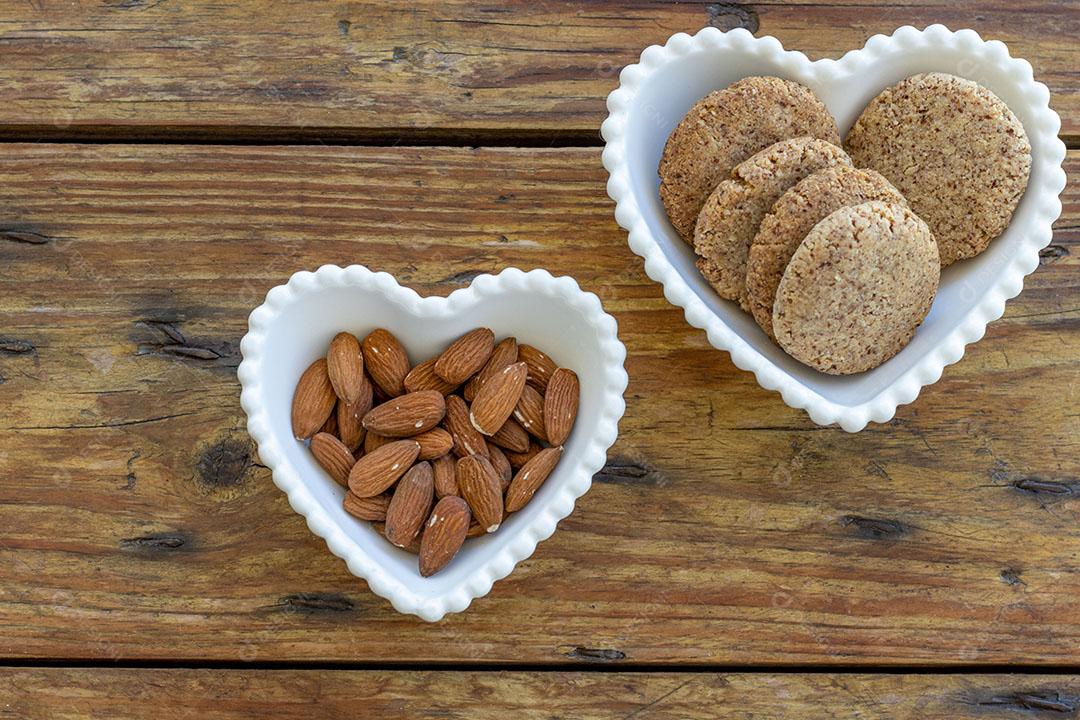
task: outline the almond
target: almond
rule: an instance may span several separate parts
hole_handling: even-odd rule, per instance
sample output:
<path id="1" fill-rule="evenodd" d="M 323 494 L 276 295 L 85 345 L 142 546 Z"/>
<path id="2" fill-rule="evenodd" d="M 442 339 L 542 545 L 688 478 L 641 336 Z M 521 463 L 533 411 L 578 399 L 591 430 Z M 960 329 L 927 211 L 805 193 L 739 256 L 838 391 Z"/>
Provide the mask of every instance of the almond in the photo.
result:
<path id="1" fill-rule="evenodd" d="M 472 402 L 481 385 L 501 369 L 518 361 L 518 347 L 515 337 L 508 337 L 499 342 L 495 347 L 489 359 L 482 369 L 466 383 L 463 389 L 463 395 L 468 402 Z"/>
<path id="2" fill-rule="evenodd" d="M 433 390 L 425 390 L 396 397 L 374 408 L 365 415 L 362 422 L 365 429 L 386 437 L 410 437 L 427 431 L 436 426 L 443 418 L 446 412 L 446 405 L 443 394 Z"/>
<path id="3" fill-rule="evenodd" d="M 449 455 L 445 455 L 432 461 L 435 494 L 439 499 L 448 495 L 460 496 L 456 478 L 456 461 Z"/>
<path id="4" fill-rule="evenodd" d="M 348 448 L 335 436 L 325 432 L 320 432 L 313 437 L 310 444 L 310 450 L 318 462 L 336 482 L 347 487 L 350 471 L 355 462 L 355 458 Z"/>
<path id="5" fill-rule="evenodd" d="M 494 346 L 494 333 L 488 328 L 477 328 L 460 337 L 445 350 L 435 362 L 434 369 L 437 375 L 447 382 L 458 385 L 464 382 L 481 369 L 491 356 Z"/>
<path id="6" fill-rule="evenodd" d="M 491 464 L 500 482 L 500 488 L 504 493 L 511 481 L 513 474 L 513 470 L 506 456 L 499 447 L 490 442 L 488 443 L 489 459 Z"/>
<path id="7" fill-rule="evenodd" d="M 531 345 L 521 344 L 518 349 L 518 360 L 525 362 L 529 368 L 528 377 L 528 384 L 543 393 L 546 389 L 551 376 L 558 367 L 551 358 L 541 351 Z"/>
<path id="8" fill-rule="evenodd" d="M 468 528 L 466 535 L 467 538 L 473 538 L 482 536 L 488 533 L 474 518 Z"/>
<path id="9" fill-rule="evenodd" d="M 375 450 L 393 441 L 395 439 L 382 436 L 372 432 L 366 432 L 364 440 L 364 454 L 369 454 Z"/>
<path id="10" fill-rule="evenodd" d="M 548 442 L 544 426 L 544 400 L 538 391 L 528 384 L 523 390 L 513 413 L 514 417 L 527 432 L 543 442 Z"/>
<path id="11" fill-rule="evenodd" d="M 382 494 L 371 497 L 361 498 L 350 492 L 347 492 L 343 504 L 345 510 L 355 517 L 362 520 L 383 522 L 385 518 L 390 501 L 390 495 Z"/>
<path id="12" fill-rule="evenodd" d="M 526 505 L 554 469 L 562 454 L 562 446 L 541 450 L 518 470 L 506 492 L 506 512 L 515 512 Z"/>
<path id="13" fill-rule="evenodd" d="M 420 538 L 418 535 L 407 545 L 401 548 L 407 552 L 414 554 L 419 554 L 420 550 Z M 381 522 L 373 522 L 372 527 L 377 534 L 385 536 L 385 523 Z"/>
<path id="14" fill-rule="evenodd" d="M 336 437 L 339 435 L 339 429 L 337 419 L 337 408 L 341 403 L 337 401 L 333 409 L 319 431 L 321 433 L 327 433 Z"/>
<path id="15" fill-rule="evenodd" d="M 562 445 L 568 438 L 575 422 L 579 403 L 580 387 L 577 375 L 571 369 L 559 368 L 551 376 L 544 398 L 544 427 L 550 445 Z"/>
<path id="16" fill-rule="evenodd" d="M 372 384 L 365 374 L 359 398 L 353 403 L 338 402 L 336 409 L 338 436 L 347 447 L 354 453 L 359 449 L 365 438 L 365 431 L 362 425 L 362 419 L 372 407 Z"/>
<path id="17" fill-rule="evenodd" d="M 471 455 L 457 460 L 457 480 L 461 495 L 467 501 L 473 515 L 477 520 L 489 533 L 497 530 L 503 515 L 503 501 L 500 483 L 488 459 L 478 455 Z"/>
<path id="18" fill-rule="evenodd" d="M 449 432 L 441 428 L 437 427 L 411 438 L 420 444 L 421 448 L 418 460 L 422 461 L 435 459 L 445 455 L 451 451 L 453 446 L 453 439 Z"/>
<path id="19" fill-rule="evenodd" d="M 389 399 L 405 393 L 403 382 L 411 367 L 406 351 L 394 335 L 385 329 L 380 328 L 371 332 L 362 343 L 363 360 L 369 376 Z"/>
<path id="20" fill-rule="evenodd" d="M 530 442 L 530 438 L 528 434 L 515 419 L 509 418 L 497 432 L 489 438 L 492 442 L 507 450 L 514 452 L 521 453 L 528 451 Z"/>
<path id="21" fill-rule="evenodd" d="M 506 455 L 512 467 L 516 469 L 521 467 L 542 450 L 541 446 L 535 442 L 531 442 L 529 447 L 525 452 L 521 453 L 513 452 L 509 450 L 505 450 L 504 454 Z"/>
<path id="22" fill-rule="evenodd" d="M 419 551 L 419 570 L 422 576 L 428 577 L 436 573 L 452 560 L 464 542 L 471 520 L 471 513 L 466 502 L 458 496 L 446 496 L 439 500 L 432 512 L 424 528 Z"/>
<path id="23" fill-rule="evenodd" d="M 352 334 L 343 332 L 337 334 L 331 341 L 327 355 L 328 373 L 331 383 L 338 398 L 347 403 L 354 403 L 359 397 L 362 389 L 364 374 L 364 363 L 359 341 Z"/>
<path id="24" fill-rule="evenodd" d="M 525 386 L 527 371 L 526 363 L 520 362 L 505 367 L 484 383 L 470 407 L 470 419 L 472 426 L 485 435 L 493 435 L 501 428 L 516 407 Z"/>
<path id="25" fill-rule="evenodd" d="M 419 452 L 420 447 L 418 443 L 412 440 L 399 440 L 384 445 L 365 455 L 354 464 L 348 478 L 349 489 L 359 497 L 370 497 L 381 493 L 391 486 L 411 467 Z"/>
<path id="26" fill-rule="evenodd" d="M 404 379 L 404 387 L 407 392 L 415 392 L 423 390 L 435 390 L 444 395 L 448 395 L 456 389 L 458 385 L 446 381 L 437 375 L 434 368 L 436 361 L 435 357 L 414 367 Z"/>
<path id="27" fill-rule="evenodd" d="M 469 409 L 464 400 L 454 394 L 446 397 L 446 415 L 444 425 L 453 437 L 454 443 L 453 451 L 456 456 L 462 457 L 474 454 L 486 455 L 487 450 L 484 438 L 472 425 L 469 416 Z"/>
<path id="28" fill-rule="evenodd" d="M 398 482 L 386 514 L 384 534 L 388 540 L 399 547 L 405 547 L 416 537 L 429 514 L 432 505 L 434 494 L 433 472 L 429 462 L 418 462 Z"/>
<path id="29" fill-rule="evenodd" d="M 332 412 L 337 399 L 330 382 L 327 370 L 327 362 L 325 358 L 319 358 L 306 369 L 300 378 L 294 392 L 291 419 L 294 436 L 298 439 L 306 439 L 318 432 Z"/>

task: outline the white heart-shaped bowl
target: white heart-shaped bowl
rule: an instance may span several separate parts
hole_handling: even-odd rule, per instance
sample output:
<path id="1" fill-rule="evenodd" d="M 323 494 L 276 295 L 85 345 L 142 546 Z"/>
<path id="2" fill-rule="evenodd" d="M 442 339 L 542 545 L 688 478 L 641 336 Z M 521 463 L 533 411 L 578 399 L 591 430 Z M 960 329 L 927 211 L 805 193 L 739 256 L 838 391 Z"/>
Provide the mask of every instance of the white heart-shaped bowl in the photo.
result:
<path id="1" fill-rule="evenodd" d="M 981 339 L 987 324 L 1003 314 L 1005 301 L 1021 292 L 1024 277 L 1038 267 L 1040 250 L 1052 241 L 1052 225 L 1062 211 L 1059 196 L 1065 186 L 1065 146 L 1057 137 L 1061 120 L 1049 107 L 1049 89 L 1034 80 L 1030 63 L 1010 57 L 1004 43 L 983 40 L 972 30 L 951 31 L 938 24 L 920 31 L 905 25 L 890 36 L 872 36 L 862 49 L 847 53 L 840 59 L 811 61 L 801 52 L 786 51 L 775 37 L 756 38 L 743 29 L 724 32 L 709 27 L 692 36 L 677 33 L 663 46 L 649 46 L 641 55 L 640 62 L 622 69 L 619 87 L 608 96 L 609 116 L 602 125 L 604 165 L 609 172 L 608 193 L 616 201 L 615 220 L 628 231 L 630 248 L 645 259 L 646 274 L 663 285 L 666 299 L 684 309 L 687 322 L 706 331 L 710 344 L 730 353 L 735 366 L 753 372 L 762 388 L 779 391 L 788 406 L 804 409 L 820 425 L 836 424 L 853 433 L 869 423 L 889 421 L 899 405 L 913 402 L 922 387 L 938 380 L 944 367 L 961 359 L 966 344 Z M 786 355 L 736 304 L 720 299 L 695 269 L 693 250 L 676 235 L 659 200 L 657 168 L 667 136 L 696 100 L 745 76 L 775 75 L 799 82 L 814 90 L 832 112 L 843 136 L 868 102 L 883 89 L 914 73 L 942 71 L 974 80 L 996 93 L 1020 119 L 1031 141 L 1033 158 L 1029 185 L 1007 231 L 976 258 L 956 263 L 942 274 L 940 289 L 927 319 L 904 350 L 877 369 L 851 376 L 830 376 L 808 368 Z"/>
<path id="2" fill-rule="evenodd" d="M 241 403 L 262 462 L 272 470 L 273 480 L 315 534 L 324 538 L 331 552 L 345 560 L 351 573 L 366 579 L 372 591 L 390 600 L 396 610 L 434 622 L 450 612 L 460 612 L 512 571 L 517 562 L 531 555 L 539 542 L 549 537 L 604 465 L 625 408 L 623 397 L 628 378 L 624 369 L 625 349 L 617 336 L 617 325 L 594 294 L 583 292 L 571 277 L 554 278 L 547 271 L 507 269 L 497 275 L 479 275 L 470 286 L 444 297 L 424 297 L 398 284 L 391 275 L 355 265 L 344 268 L 326 265 L 313 272 L 299 272 L 267 293 L 265 302 L 250 314 L 248 332 L 240 343 L 243 360 L 237 372 L 242 388 Z M 335 333 L 346 330 L 361 337 L 376 327 L 390 328 L 406 347 L 414 363 L 434 356 L 459 335 L 477 326 L 490 327 L 498 337 L 512 335 L 547 352 L 558 363 L 577 372 L 582 390 L 577 421 L 558 466 L 529 504 L 506 520 L 495 534 L 468 540 L 452 563 L 431 578 L 420 577 L 415 556 L 393 546 L 366 523 L 353 518 L 341 508 L 345 491 L 322 470 L 306 447 L 292 437 L 290 415 L 293 391 L 303 370 L 324 353 Z"/>

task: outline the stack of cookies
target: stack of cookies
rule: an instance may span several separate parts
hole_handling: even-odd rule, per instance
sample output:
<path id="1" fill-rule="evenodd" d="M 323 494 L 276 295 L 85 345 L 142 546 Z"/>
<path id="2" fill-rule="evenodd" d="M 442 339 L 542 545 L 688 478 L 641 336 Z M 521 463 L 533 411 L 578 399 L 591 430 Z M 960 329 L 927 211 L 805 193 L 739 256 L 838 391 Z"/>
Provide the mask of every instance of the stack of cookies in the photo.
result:
<path id="1" fill-rule="evenodd" d="M 776 77 L 748 77 L 707 96 L 693 106 L 668 139 L 659 167 L 661 200 L 676 231 L 698 254 L 697 268 L 720 296 L 739 303 L 786 352 L 806 365 L 829 374 L 851 374 L 875 368 L 903 349 L 924 319 L 936 294 L 941 268 L 982 252 L 1007 226 L 1027 184 L 1032 152 L 1021 124 L 1001 100 L 978 84 L 943 73 L 910 76 L 873 99 L 848 133 L 842 150 L 837 125 L 823 103 L 807 87 Z"/>

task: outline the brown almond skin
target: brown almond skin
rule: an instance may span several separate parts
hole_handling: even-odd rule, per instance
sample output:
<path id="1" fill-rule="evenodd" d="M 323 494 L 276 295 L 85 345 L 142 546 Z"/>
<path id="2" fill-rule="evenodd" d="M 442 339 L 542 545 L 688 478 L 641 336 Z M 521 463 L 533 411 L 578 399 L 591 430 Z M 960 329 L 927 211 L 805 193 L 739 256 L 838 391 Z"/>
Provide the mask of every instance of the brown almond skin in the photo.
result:
<path id="1" fill-rule="evenodd" d="M 423 577 L 429 577 L 447 565 L 459 551 L 465 539 L 471 520 L 471 512 L 467 504 L 462 498 L 455 496 L 446 496 L 439 500 L 424 526 L 419 553 L 419 571 Z"/>
<path id="2" fill-rule="evenodd" d="M 408 545 L 400 548 L 401 549 L 412 554 L 419 554 L 420 550 L 420 537 L 416 536 Z M 385 523 L 381 522 L 372 522 L 372 528 L 379 534 L 385 536 Z"/>
<path id="3" fill-rule="evenodd" d="M 327 370 L 327 362 L 325 357 L 318 359 L 309 366 L 300 377 L 294 392 L 291 419 L 293 433 L 296 438 L 303 440 L 311 437 L 320 430 L 332 412 L 337 401 Z"/>
<path id="4" fill-rule="evenodd" d="M 412 437 L 422 446 L 417 460 L 428 461 L 441 457 L 451 452 L 453 445 L 453 439 L 449 432 L 442 428 L 437 427 Z"/>
<path id="5" fill-rule="evenodd" d="M 391 498 L 386 493 L 366 498 L 361 498 L 348 491 L 343 502 L 344 509 L 358 519 L 382 523 L 385 519 Z"/>
<path id="6" fill-rule="evenodd" d="M 504 367 L 484 383 L 470 407 L 470 420 L 473 426 L 484 435 L 493 435 L 500 429 L 513 412 L 520 398 L 525 385 L 527 374 L 526 363 L 520 362 Z"/>
<path id="7" fill-rule="evenodd" d="M 506 512 L 515 512 L 526 505 L 550 474 L 557 464 L 562 454 L 562 447 L 554 447 L 541 450 L 518 470 L 506 492 Z"/>
<path id="8" fill-rule="evenodd" d="M 457 460 L 457 480 L 461 495 L 468 503 L 471 511 L 477 522 L 489 532 L 494 532 L 502 522 L 503 512 L 503 500 L 500 482 L 495 471 L 487 459 L 478 455 L 473 455 Z"/>
<path id="9" fill-rule="evenodd" d="M 511 481 L 513 474 L 513 470 L 504 452 L 495 444 L 488 442 L 489 460 L 500 482 L 500 488 L 504 493 Z"/>
<path id="10" fill-rule="evenodd" d="M 327 433 L 336 437 L 339 435 L 339 431 L 337 417 L 337 408 L 341 403 L 339 399 L 335 404 L 334 408 L 318 432 L 323 433 Z"/>
<path id="11" fill-rule="evenodd" d="M 489 360 L 479 372 L 467 381 L 463 388 L 463 395 L 470 404 L 474 399 L 481 385 L 488 379 L 501 369 L 518 361 L 518 346 L 515 337 L 507 337 L 496 345 Z"/>
<path id="12" fill-rule="evenodd" d="M 410 371 L 411 365 L 404 348 L 392 333 L 380 327 L 368 334 L 363 340 L 362 349 L 364 364 L 370 378 L 387 397 L 392 398 L 404 394 L 404 379 Z"/>
<path id="13" fill-rule="evenodd" d="M 350 333 L 341 332 L 332 339 L 327 355 L 328 373 L 331 383 L 338 398 L 347 403 L 354 403 L 359 398 L 364 378 L 364 362 L 359 341 Z"/>
<path id="14" fill-rule="evenodd" d="M 477 328 L 465 334 L 452 343 L 437 359 L 434 368 L 437 375 L 447 382 L 458 385 L 466 381 L 474 374 L 481 370 L 492 354 L 494 347 L 494 333 L 488 328 Z"/>
<path id="15" fill-rule="evenodd" d="M 542 442 L 548 441 L 544 425 L 544 398 L 533 386 L 527 385 L 523 390 L 516 406 L 513 412 L 513 416 L 527 432 Z"/>
<path id="16" fill-rule="evenodd" d="M 466 538 L 473 538 L 482 536 L 488 533 L 486 529 L 479 524 L 474 518 L 470 524 L 466 534 Z"/>
<path id="17" fill-rule="evenodd" d="M 444 455 L 433 460 L 431 464 L 433 469 L 435 494 L 438 499 L 449 495 L 460 496 L 460 491 L 457 484 L 456 473 L 456 461 L 451 455 Z"/>
<path id="18" fill-rule="evenodd" d="M 318 462 L 336 482 L 347 487 L 350 470 L 355 463 L 355 459 L 352 453 L 337 437 L 328 433 L 321 432 L 312 437 L 310 450 Z"/>
<path id="19" fill-rule="evenodd" d="M 354 453 L 359 449 L 364 441 L 366 432 L 362 425 L 362 418 L 372 409 L 372 383 L 365 375 L 359 397 L 355 403 L 338 402 L 336 408 L 338 436 L 347 447 Z"/>
<path id="20" fill-rule="evenodd" d="M 394 439 L 382 436 L 372 432 L 366 432 L 364 443 L 364 455 L 369 454 L 380 447 L 394 441 Z"/>
<path id="21" fill-rule="evenodd" d="M 519 469 L 543 449 L 543 448 L 535 442 L 531 442 L 529 447 L 525 452 L 521 453 L 513 452 L 506 449 L 504 453 L 514 469 Z"/>
<path id="22" fill-rule="evenodd" d="M 434 482 L 432 468 L 428 462 L 418 462 L 398 482 L 386 514 L 384 534 L 389 541 L 399 547 L 407 547 L 417 535 L 428 517 L 434 497 Z"/>
<path id="23" fill-rule="evenodd" d="M 514 418 L 509 418 L 498 431 L 489 438 L 494 444 L 512 452 L 522 453 L 528 451 L 530 442 L 530 436 Z"/>
<path id="24" fill-rule="evenodd" d="M 449 431 L 454 441 L 453 451 L 456 456 L 462 457 L 474 454 L 487 455 L 487 449 L 484 437 L 472 426 L 469 415 L 469 409 L 464 400 L 454 394 L 446 397 L 446 414 L 444 424 L 445 428 Z"/>
<path id="25" fill-rule="evenodd" d="M 348 482 L 350 490 L 359 497 L 371 497 L 381 493 L 390 487 L 411 467 L 419 453 L 420 445 L 412 440 L 399 440 L 384 445 L 365 455 L 354 464 L 350 473 Z"/>
<path id="26" fill-rule="evenodd" d="M 443 418 L 446 412 L 446 405 L 443 394 L 433 390 L 425 390 L 396 397 L 374 408 L 365 415 L 362 422 L 366 430 L 387 437 L 410 437 L 427 431 L 436 426 Z"/>
<path id="27" fill-rule="evenodd" d="M 547 355 L 533 346 L 526 344 L 520 344 L 518 350 L 518 360 L 525 362 L 529 369 L 527 383 L 541 393 L 545 392 L 551 376 L 557 368 L 556 363 Z"/>
<path id="28" fill-rule="evenodd" d="M 403 382 L 406 392 L 410 393 L 425 390 L 435 390 L 447 396 L 457 388 L 457 384 L 449 383 L 437 375 L 434 368 L 437 358 L 432 358 L 415 366 L 405 378 Z"/>
<path id="29" fill-rule="evenodd" d="M 575 422 L 579 404 L 580 386 L 577 374 L 567 368 L 559 368 L 552 374 L 544 398 L 544 428 L 550 444 L 556 446 L 564 444 L 571 432 Z"/>

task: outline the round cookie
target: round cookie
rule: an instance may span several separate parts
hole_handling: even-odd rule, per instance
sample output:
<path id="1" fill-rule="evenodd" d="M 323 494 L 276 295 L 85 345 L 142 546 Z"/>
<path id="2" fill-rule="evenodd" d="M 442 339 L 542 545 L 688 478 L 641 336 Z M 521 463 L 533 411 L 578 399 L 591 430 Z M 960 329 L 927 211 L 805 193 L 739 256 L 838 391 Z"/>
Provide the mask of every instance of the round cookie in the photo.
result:
<path id="1" fill-rule="evenodd" d="M 807 135 L 840 144 L 836 123 L 822 102 L 807 88 L 797 83 L 775 77 L 756 76 L 741 79 L 724 89 L 709 94 L 694 105 L 669 136 L 659 165 L 660 197 L 671 223 L 686 242 L 692 242 L 696 219 L 706 199 L 720 181 L 725 180 L 736 165 L 757 152 L 781 140 Z"/>
<path id="2" fill-rule="evenodd" d="M 746 262 L 748 250 L 762 220 L 782 193 L 805 177 L 819 170 L 836 165 L 851 166 L 851 162 L 844 151 L 834 144 L 815 138 L 805 136 L 775 143 L 735 166 L 730 179 L 720 183 L 706 201 L 697 219 L 694 234 L 694 246 L 699 258 L 696 265 L 721 297 L 739 301 L 746 309 Z"/>
<path id="3" fill-rule="evenodd" d="M 877 172 L 838 165 L 809 175 L 784 193 L 762 221 L 748 251 L 745 283 L 749 310 L 762 328 L 770 337 L 774 337 L 772 323 L 774 302 L 778 286 L 791 258 L 812 228 L 820 221 L 840 208 L 876 200 L 906 205 L 903 195 Z"/>
<path id="4" fill-rule="evenodd" d="M 928 226 L 906 206 L 876 201 L 838 209 L 816 225 L 795 252 L 782 278 L 777 295 L 773 318 L 777 340 L 783 349 L 799 361 L 822 372 L 837 375 L 856 373 L 875 368 L 899 352 L 909 341 L 929 310 L 938 287 L 940 267 L 937 245 Z"/>
<path id="5" fill-rule="evenodd" d="M 928 223 L 939 245 L 942 266 L 979 254 L 1007 227 L 1027 185 L 1031 164 L 1031 147 L 1023 127 L 1004 102 L 987 89 L 971 81 L 943 73 L 930 73 L 912 76 L 887 89 L 870 102 L 846 137 L 847 150 L 857 166 L 875 169 L 892 182 L 906 197 L 911 208 Z"/>

